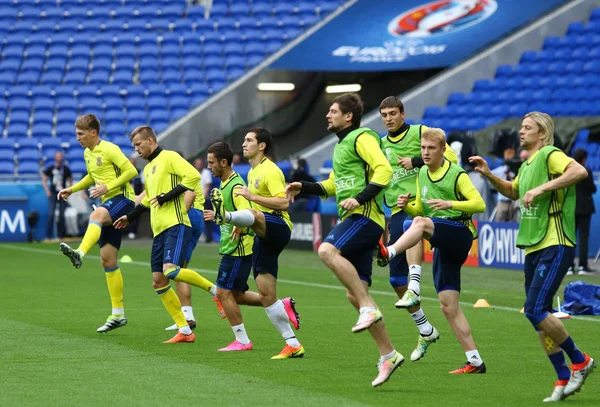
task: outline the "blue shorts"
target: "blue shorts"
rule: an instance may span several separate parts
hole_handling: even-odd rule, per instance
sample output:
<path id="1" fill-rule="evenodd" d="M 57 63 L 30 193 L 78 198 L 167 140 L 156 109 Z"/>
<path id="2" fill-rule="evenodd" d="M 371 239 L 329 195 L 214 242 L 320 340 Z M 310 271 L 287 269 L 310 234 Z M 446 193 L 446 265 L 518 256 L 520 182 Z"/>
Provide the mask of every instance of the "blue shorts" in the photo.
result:
<path id="1" fill-rule="evenodd" d="M 191 223 L 192 229 L 191 237 L 186 251 L 185 259 L 188 263 L 191 259 L 192 254 L 202 233 L 204 233 L 205 227 L 203 215 L 203 210 L 191 208 L 188 214 Z"/>
<path id="2" fill-rule="evenodd" d="M 395 256 L 389 263 L 390 269 L 390 282 L 393 287 L 399 287 L 407 285 L 408 283 L 409 266 L 407 262 L 406 252 L 403 252 Z M 390 236 L 388 245 L 390 245 L 397 241 L 404 234 L 404 222 L 411 219 L 406 212 L 401 211 L 393 215 L 389 224 Z"/>
<path id="3" fill-rule="evenodd" d="M 552 311 L 553 299 L 575 257 L 575 248 L 562 245 L 555 245 L 526 255 L 524 268 L 525 274 L 525 282 L 526 300 L 524 306 L 524 312 L 532 314 L 544 314 Z"/>
<path id="4" fill-rule="evenodd" d="M 259 273 L 264 272 L 273 275 L 276 279 L 278 275 L 278 259 L 280 254 L 290 241 L 291 235 L 291 230 L 283 218 L 275 215 L 263 212 L 265 217 L 266 225 L 265 238 L 255 237 L 253 248 L 253 259 L 254 279 Z"/>
<path id="5" fill-rule="evenodd" d="M 371 278 L 374 252 L 383 233 L 383 229 L 375 222 L 369 218 L 358 214 L 353 214 L 334 227 L 324 241 L 325 243 L 329 243 L 336 247 L 341 253 L 356 269 L 360 279 L 371 285 Z"/>
<path id="6" fill-rule="evenodd" d="M 433 273 L 434 285 L 437 292 L 448 290 L 461 291 L 461 269 L 468 256 L 470 250 L 472 246 L 473 236 L 469 228 L 463 223 L 445 219 L 437 218 L 432 218 L 434 225 L 434 232 L 432 237 L 429 241 L 435 249 L 433 259 Z"/>
<path id="7" fill-rule="evenodd" d="M 246 292 L 249 288 L 247 281 L 250 275 L 252 264 L 252 255 L 244 256 L 236 256 L 224 255 L 220 261 L 218 275 L 216 282 L 217 287 L 228 290 L 233 290 L 242 292 Z"/>
<path id="8" fill-rule="evenodd" d="M 135 206 L 135 202 L 124 197 L 124 195 L 118 195 L 111 198 L 106 201 L 100 206 L 106 208 L 110 215 L 112 223 L 122 216 L 128 214 Z M 123 231 L 119 229 L 115 229 L 112 225 L 107 226 L 102 226 L 101 235 L 98 243 L 101 248 L 108 243 L 117 249 L 120 249 Z"/>
<path id="9" fill-rule="evenodd" d="M 184 251 L 187 247 L 192 233 L 192 228 L 183 224 L 179 224 L 171 227 L 162 232 L 158 235 L 154 237 L 153 241 L 151 259 L 151 264 L 152 272 L 163 272 L 163 265 L 170 263 L 182 267 L 185 260 Z"/>

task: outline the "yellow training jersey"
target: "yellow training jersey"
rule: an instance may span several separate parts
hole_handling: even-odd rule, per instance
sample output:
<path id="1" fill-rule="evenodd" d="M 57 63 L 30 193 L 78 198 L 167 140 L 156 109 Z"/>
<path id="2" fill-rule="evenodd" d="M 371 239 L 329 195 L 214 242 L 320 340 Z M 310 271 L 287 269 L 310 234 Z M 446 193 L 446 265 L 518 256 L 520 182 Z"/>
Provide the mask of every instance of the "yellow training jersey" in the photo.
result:
<path id="1" fill-rule="evenodd" d="M 367 170 L 367 175 L 368 183 L 372 183 L 384 187 L 389 183 L 393 175 L 393 171 L 385 156 L 376 140 L 371 136 L 367 134 L 360 134 L 356 140 L 356 151 L 358 155 L 365 163 L 365 167 Z M 377 207 L 377 205 L 362 205 L 357 208 L 345 214 L 344 219 L 352 214 L 358 214 L 369 218 L 375 222 L 383 228 L 385 228 L 385 219 L 382 207 Z M 335 195 L 336 189 L 334 172 L 332 171 L 328 179 L 320 182 L 326 194 L 325 198 Z"/>
<path id="2" fill-rule="evenodd" d="M 285 178 L 280 168 L 265 156 L 258 165 L 250 170 L 248 174 L 248 188 L 252 194 L 267 198 L 278 197 L 286 198 L 285 190 L 286 186 Z M 256 203 L 252 203 L 253 208 L 263 212 L 279 215 L 283 218 L 291 230 L 293 226 L 287 211 L 277 211 L 263 206 Z"/>
<path id="3" fill-rule="evenodd" d="M 534 246 L 525 248 L 525 255 L 547 248 L 551 246 L 562 245 L 571 247 L 575 246 L 567 239 L 563 233 L 558 233 L 557 223 L 562 221 L 560 219 L 560 214 L 564 200 L 564 189 L 555 191 L 558 195 L 556 203 L 558 207 L 555 213 L 559 216 L 553 215 L 549 215 L 548 229 L 545 237 L 541 242 Z M 567 166 L 574 160 L 560 151 L 556 151 L 548 156 L 547 164 L 550 175 L 558 176 L 564 173 Z M 512 188 L 517 191 L 519 190 L 518 174 L 513 181 Z M 539 152 L 539 149 L 527 160 L 531 163 Z"/>
<path id="4" fill-rule="evenodd" d="M 193 203 L 192 204 L 192 208 L 202 210 L 204 210 L 205 198 L 203 192 L 201 183 L 199 182 L 194 189 L 196 196 Z"/>
<path id="5" fill-rule="evenodd" d="M 107 185 L 108 191 L 102 198 L 102 202 L 121 194 L 122 194 L 128 199 L 135 200 L 135 195 L 129 181 L 135 177 L 138 173 L 135 168 L 117 145 L 101 139 L 92 151 L 88 147 L 84 151 L 84 158 L 88 174 L 92 179 L 94 184 L 101 183 Z M 133 175 L 127 179 L 116 181 L 125 170 Z"/>
<path id="6" fill-rule="evenodd" d="M 161 149 L 144 168 L 146 195 L 140 204 L 151 210 L 151 226 L 154 236 L 173 226 L 181 224 L 191 226 L 184 202 L 184 193 L 159 207 L 155 207 L 150 204 L 150 200 L 155 197 L 167 193 L 180 184 L 189 190 L 195 190 L 200 181 L 200 176 L 197 170 L 176 152 Z"/>

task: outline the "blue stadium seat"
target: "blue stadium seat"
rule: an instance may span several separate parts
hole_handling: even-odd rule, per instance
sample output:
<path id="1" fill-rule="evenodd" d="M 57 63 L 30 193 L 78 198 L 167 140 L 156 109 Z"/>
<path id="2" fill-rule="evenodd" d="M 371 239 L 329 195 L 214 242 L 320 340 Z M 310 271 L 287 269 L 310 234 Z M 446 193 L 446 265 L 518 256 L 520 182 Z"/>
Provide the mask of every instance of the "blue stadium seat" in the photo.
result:
<path id="1" fill-rule="evenodd" d="M 14 163 L 7 161 L 0 161 L 0 174 L 5 175 L 14 175 L 15 172 L 15 168 Z"/>

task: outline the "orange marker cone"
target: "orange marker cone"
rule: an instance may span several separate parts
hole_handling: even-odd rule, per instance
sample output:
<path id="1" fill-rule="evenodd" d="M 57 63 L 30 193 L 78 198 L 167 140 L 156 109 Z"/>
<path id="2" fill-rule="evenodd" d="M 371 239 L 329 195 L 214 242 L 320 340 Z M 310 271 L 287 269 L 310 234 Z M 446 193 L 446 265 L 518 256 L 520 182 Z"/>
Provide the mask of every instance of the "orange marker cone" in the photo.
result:
<path id="1" fill-rule="evenodd" d="M 474 305 L 473 307 L 476 308 L 489 308 L 490 306 L 490 304 L 484 299 L 478 299 Z"/>

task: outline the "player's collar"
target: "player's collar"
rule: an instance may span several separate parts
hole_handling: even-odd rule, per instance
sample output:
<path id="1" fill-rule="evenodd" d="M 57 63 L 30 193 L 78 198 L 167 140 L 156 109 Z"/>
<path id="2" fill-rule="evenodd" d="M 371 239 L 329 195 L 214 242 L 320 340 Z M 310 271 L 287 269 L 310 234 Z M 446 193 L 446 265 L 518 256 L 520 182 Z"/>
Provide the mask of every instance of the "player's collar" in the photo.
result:
<path id="1" fill-rule="evenodd" d="M 341 141 L 351 132 L 359 128 L 359 126 L 355 126 L 353 125 L 349 127 L 344 129 L 337 133 L 336 134 L 339 139 L 339 141 Z"/>
<path id="2" fill-rule="evenodd" d="M 393 138 L 397 137 L 408 130 L 410 126 L 410 125 L 405 122 L 398 130 L 392 132 L 391 130 L 388 134 L 388 136 Z"/>
<path id="3" fill-rule="evenodd" d="M 148 161 L 150 162 L 160 154 L 163 150 L 163 148 L 159 146 L 157 146 L 157 147 L 148 157 Z"/>

